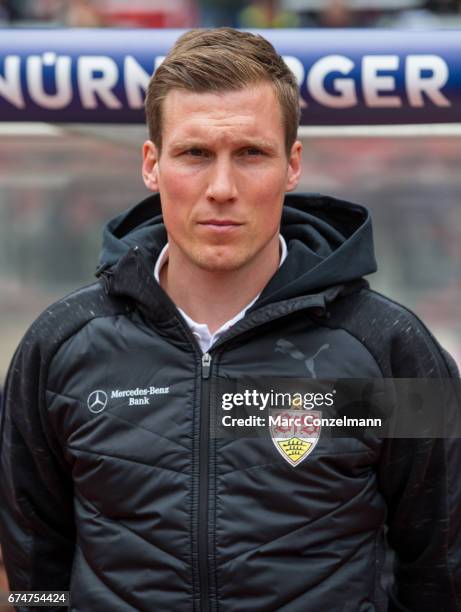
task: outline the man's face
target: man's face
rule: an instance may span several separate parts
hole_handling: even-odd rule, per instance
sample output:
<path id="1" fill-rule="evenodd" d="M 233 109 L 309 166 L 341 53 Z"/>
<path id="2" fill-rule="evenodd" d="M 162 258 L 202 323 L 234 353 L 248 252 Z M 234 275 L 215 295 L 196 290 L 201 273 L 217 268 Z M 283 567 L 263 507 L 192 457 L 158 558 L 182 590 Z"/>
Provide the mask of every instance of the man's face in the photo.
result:
<path id="1" fill-rule="evenodd" d="M 288 159 L 285 150 L 285 138 L 280 106 L 273 88 L 268 82 L 236 91 L 217 93 L 194 93 L 177 89 L 169 91 L 163 103 L 162 151 L 160 157 L 154 144 L 148 140 L 144 145 L 143 179 L 150 190 L 160 192 L 164 222 L 167 230 L 171 254 L 194 266 L 213 272 L 225 272 L 238 269 L 265 256 L 269 244 L 277 245 L 282 206 L 285 192 L 293 190 L 297 185 L 301 168 L 301 142 L 295 141 Z"/>

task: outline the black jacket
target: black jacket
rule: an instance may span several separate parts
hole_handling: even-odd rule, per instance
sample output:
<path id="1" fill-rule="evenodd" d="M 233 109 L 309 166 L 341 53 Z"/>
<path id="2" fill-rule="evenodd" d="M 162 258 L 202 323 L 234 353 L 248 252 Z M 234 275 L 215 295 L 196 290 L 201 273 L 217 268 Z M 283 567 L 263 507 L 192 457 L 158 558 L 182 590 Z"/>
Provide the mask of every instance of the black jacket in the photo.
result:
<path id="1" fill-rule="evenodd" d="M 98 282 L 68 296 L 47 309 L 32 325 L 15 354 L 6 382 L 0 458 L 0 532 L 11 589 L 71 590 L 73 612 L 142 611 L 300 612 L 453 611 L 461 609 L 461 493 L 459 481 L 460 445 L 456 439 L 382 439 L 375 436 L 330 438 L 321 436 L 309 456 L 295 467 L 287 463 L 269 437 L 237 436 L 228 440 L 213 434 L 211 415 L 217 410 L 218 383 L 248 376 L 265 379 L 328 379 L 457 378 L 455 365 L 413 313 L 370 289 L 362 277 L 375 270 L 370 216 L 365 208 L 324 196 L 287 195 L 281 229 L 288 245 L 288 257 L 243 319 L 214 345 L 205 359 L 180 313 L 153 278 L 154 262 L 167 237 L 161 219 L 159 198 L 155 194 L 106 227 Z M 385 528 L 396 556 L 394 593 L 389 596 L 381 586 Z"/>

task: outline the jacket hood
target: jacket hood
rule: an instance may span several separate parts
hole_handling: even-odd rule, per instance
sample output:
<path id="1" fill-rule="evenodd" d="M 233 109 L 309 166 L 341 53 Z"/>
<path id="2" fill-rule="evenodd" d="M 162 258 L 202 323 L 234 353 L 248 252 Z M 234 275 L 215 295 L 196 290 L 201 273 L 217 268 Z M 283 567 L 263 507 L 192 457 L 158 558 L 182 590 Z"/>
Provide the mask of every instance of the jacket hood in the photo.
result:
<path id="1" fill-rule="evenodd" d="M 329 196 L 310 194 L 286 194 L 281 221 L 281 233 L 287 242 L 288 252 L 286 260 L 270 280 L 254 306 L 319 292 L 332 286 L 343 285 L 376 271 L 370 211 L 363 206 Z M 153 270 L 157 256 L 168 238 L 163 224 L 159 193 L 145 199 L 136 206 L 112 219 L 104 228 L 102 248 L 98 272 L 114 267 L 132 248 L 136 247 L 149 258 Z"/>

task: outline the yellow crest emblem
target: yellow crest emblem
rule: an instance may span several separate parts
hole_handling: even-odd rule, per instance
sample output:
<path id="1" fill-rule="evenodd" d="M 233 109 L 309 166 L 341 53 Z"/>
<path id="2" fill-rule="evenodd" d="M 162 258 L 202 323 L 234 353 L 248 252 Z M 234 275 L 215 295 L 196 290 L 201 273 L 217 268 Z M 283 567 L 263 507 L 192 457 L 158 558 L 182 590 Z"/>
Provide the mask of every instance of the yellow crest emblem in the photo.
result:
<path id="1" fill-rule="evenodd" d="M 297 466 L 313 451 L 320 437 L 321 423 L 320 425 L 321 411 L 303 410 L 271 410 L 269 416 L 269 422 L 271 437 L 275 446 L 284 459 L 292 466 Z"/>

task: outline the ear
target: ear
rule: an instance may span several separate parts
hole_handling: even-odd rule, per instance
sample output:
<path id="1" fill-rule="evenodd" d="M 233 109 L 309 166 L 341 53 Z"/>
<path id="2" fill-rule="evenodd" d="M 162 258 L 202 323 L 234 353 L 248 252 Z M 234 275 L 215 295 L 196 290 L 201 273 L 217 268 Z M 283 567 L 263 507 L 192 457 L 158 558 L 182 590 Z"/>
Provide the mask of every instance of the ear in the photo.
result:
<path id="1" fill-rule="evenodd" d="M 144 143 L 142 155 L 143 157 L 142 170 L 142 174 L 144 182 L 148 190 L 156 192 L 159 191 L 158 170 L 158 153 L 156 145 L 152 141 L 148 140 Z"/>
<path id="2" fill-rule="evenodd" d="M 292 191 L 297 187 L 301 175 L 302 167 L 302 143 L 297 139 L 292 146 L 290 153 L 290 157 L 288 163 L 286 190 L 287 192 Z"/>

